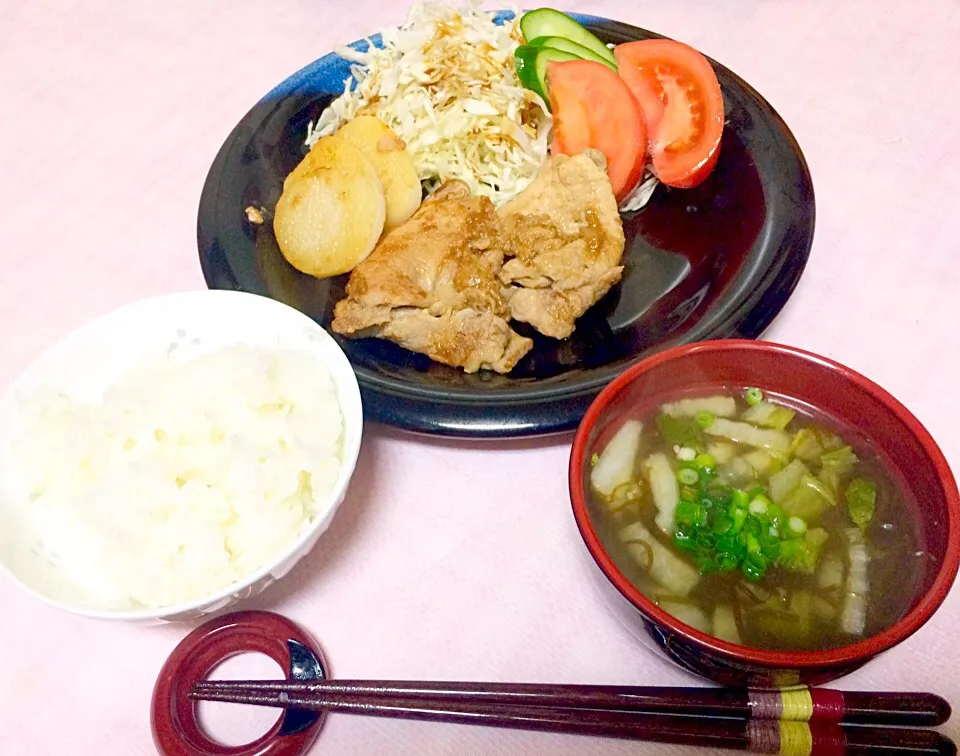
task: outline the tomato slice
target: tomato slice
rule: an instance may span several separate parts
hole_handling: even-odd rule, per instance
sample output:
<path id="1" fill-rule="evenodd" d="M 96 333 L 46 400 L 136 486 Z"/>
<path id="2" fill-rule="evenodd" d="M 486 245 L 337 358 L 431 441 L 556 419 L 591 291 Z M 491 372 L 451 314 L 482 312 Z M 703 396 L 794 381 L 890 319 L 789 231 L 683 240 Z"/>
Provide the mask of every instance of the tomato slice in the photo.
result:
<path id="1" fill-rule="evenodd" d="M 633 66 L 628 62 L 622 62 L 618 59 L 619 72 L 640 106 L 644 116 L 648 139 L 651 147 L 665 109 L 665 104 L 662 98 L 662 90 L 656 77 L 647 75 L 638 67 Z M 621 45 L 613 49 L 615 56 L 624 54 L 617 51 L 626 46 Z"/>
<path id="2" fill-rule="evenodd" d="M 554 121 L 554 151 L 569 155 L 579 154 L 588 147 L 598 148 L 607 158 L 607 172 L 617 201 L 621 200 L 636 186 L 642 175 L 646 154 L 647 137 L 643 114 L 626 83 L 609 67 L 596 61 L 578 60 L 548 63 L 547 82 Z"/>
<path id="3" fill-rule="evenodd" d="M 690 188 L 702 182 L 715 166 L 719 152 L 725 115 L 720 86 L 712 67 L 705 57 L 690 46 L 672 40 L 656 39 L 625 43 L 617 46 L 614 50 L 620 73 L 643 110 L 648 127 L 649 145 L 655 175 L 665 184 L 680 188 Z"/>
<path id="4" fill-rule="evenodd" d="M 552 151 L 556 154 L 575 155 L 590 147 L 590 127 L 586 110 L 579 97 L 578 90 L 562 79 L 551 82 L 549 91 L 554 122 Z M 562 109 L 553 108 L 556 103 L 562 103 Z"/>

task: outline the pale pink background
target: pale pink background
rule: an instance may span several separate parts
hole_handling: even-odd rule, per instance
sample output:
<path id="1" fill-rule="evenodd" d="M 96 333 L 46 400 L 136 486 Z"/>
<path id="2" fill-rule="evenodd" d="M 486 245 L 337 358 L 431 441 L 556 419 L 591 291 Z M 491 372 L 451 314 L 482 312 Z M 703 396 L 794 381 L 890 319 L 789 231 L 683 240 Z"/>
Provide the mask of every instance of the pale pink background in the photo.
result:
<path id="1" fill-rule="evenodd" d="M 403 18 L 405 3 L 384 1 L 165 0 L 161 2 L 6 0 L 0 6 L 1 133 L 0 387 L 9 383 L 42 349 L 90 317 L 138 297 L 203 286 L 194 238 L 197 201 L 209 164 L 234 124 L 271 86 L 333 47 Z M 960 170 L 957 131 L 960 114 L 960 6 L 953 0 L 756 0 L 600 0 L 580 3 L 552 0 L 560 7 L 621 19 L 687 41 L 734 69 L 769 99 L 793 129 L 809 161 L 817 192 L 817 231 L 810 265 L 794 297 L 766 336 L 839 359 L 887 387 L 920 417 L 955 464 L 960 463 L 958 377 Z M 569 438 L 511 443 L 431 442 L 370 425 L 351 492 L 328 534 L 289 577 L 249 606 L 275 609 L 304 624 L 322 640 L 337 676 L 679 684 L 695 682 L 644 650 L 608 614 L 589 583 L 564 484 Z M 187 628 L 125 626 L 83 620 L 50 609 L 0 581 L 0 750 L 3 754 L 129 756 L 153 754 L 147 709 L 156 672 Z M 590 739 L 333 716 L 314 752 L 332 754 L 680 754 L 687 750 Z M 850 688 L 929 689 L 960 705 L 959 588 L 922 632 L 841 683 Z M 260 711 L 222 708 L 210 712 L 218 733 L 250 738 L 272 721 Z M 233 672 L 271 673 L 269 665 L 236 663 Z M 944 729 L 960 740 L 960 716 Z"/>

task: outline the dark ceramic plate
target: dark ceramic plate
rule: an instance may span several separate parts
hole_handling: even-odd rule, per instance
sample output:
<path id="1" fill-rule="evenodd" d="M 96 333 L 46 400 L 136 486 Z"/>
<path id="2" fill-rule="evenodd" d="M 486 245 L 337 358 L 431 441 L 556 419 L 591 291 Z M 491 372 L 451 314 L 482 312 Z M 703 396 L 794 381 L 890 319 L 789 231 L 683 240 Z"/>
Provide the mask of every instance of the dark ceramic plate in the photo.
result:
<path id="1" fill-rule="evenodd" d="M 378 339 L 338 340 L 356 370 L 367 418 L 415 431 L 452 436 L 503 437 L 543 434 L 575 428 L 596 393 L 625 368 L 652 353 L 678 344 L 725 337 L 757 338 L 783 307 L 805 267 L 813 237 L 815 209 L 812 182 L 800 148 L 782 119 L 756 91 L 728 69 L 714 63 L 724 96 L 727 120 L 717 167 L 703 185 L 689 191 L 658 187 L 647 207 L 623 218 L 626 241 L 623 282 L 580 319 L 572 338 L 560 342 L 517 328 L 535 339 L 535 347 L 508 376 L 485 372 L 468 375 Z M 251 205 L 272 209 L 281 193 L 283 179 L 304 156 L 306 127 L 341 90 L 350 65 L 332 53 L 301 70 L 276 87 L 241 120 L 221 148 L 205 182 L 199 208 L 198 241 L 202 268 L 208 287 L 240 290 L 276 298 L 329 326 L 334 304 L 342 297 L 347 276 L 318 280 L 299 273 L 282 258 L 269 223 L 259 226 L 248 222 L 244 209 Z M 614 43 L 659 36 L 634 27 L 596 17 L 576 16 L 604 41 Z"/>

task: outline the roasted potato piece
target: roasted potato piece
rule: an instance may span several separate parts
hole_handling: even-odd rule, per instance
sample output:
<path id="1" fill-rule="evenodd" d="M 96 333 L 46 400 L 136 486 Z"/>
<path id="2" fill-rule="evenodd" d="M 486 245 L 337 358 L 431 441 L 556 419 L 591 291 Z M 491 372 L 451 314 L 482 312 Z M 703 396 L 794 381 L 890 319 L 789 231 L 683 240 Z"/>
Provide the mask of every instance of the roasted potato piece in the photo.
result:
<path id="1" fill-rule="evenodd" d="M 374 116 L 360 115 L 345 124 L 335 134 L 357 147 L 372 161 L 383 186 L 386 204 L 385 230 L 389 230 L 408 220 L 421 204 L 422 189 L 415 165 L 402 140 L 385 124 Z"/>
<path id="2" fill-rule="evenodd" d="M 280 250 L 288 262 L 302 272 L 321 278 L 348 272 L 369 255 L 383 232 L 386 208 L 383 188 L 372 163 L 359 148 L 334 136 L 321 138 L 285 181 L 283 192 L 276 206 L 273 227 Z"/>

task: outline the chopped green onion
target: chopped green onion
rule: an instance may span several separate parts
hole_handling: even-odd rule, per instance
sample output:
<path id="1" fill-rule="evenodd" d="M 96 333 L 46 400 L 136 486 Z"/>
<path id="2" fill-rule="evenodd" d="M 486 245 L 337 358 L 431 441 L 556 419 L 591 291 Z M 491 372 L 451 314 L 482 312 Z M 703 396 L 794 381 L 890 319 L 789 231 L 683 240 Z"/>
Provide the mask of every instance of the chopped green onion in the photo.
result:
<path id="1" fill-rule="evenodd" d="M 742 545 L 739 540 L 739 538 L 733 535 L 726 535 L 717 539 L 716 546 L 717 552 L 723 554 L 729 554 L 738 555 L 742 550 Z"/>
<path id="2" fill-rule="evenodd" d="M 807 530 L 807 523 L 800 517 L 793 516 L 789 518 L 787 525 L 790 532 L 798 536 L 803 535 Z"/>
<path id="3" fill-rule="evenodd" d="M 674 542 L 678 547 L 689 550 L 694 547 L 692 535 L 687 531 L 679 528 L 674 535 Z"/>
<path id="4" fill-rule="evenodd" d="M 728 553 L 721 553 L 717 559 L 717 563 L 721 571 L 729 571 L 735 569 L 739 561 L 736 555 Z"/>
<path id="5" fill-rule="evenodd" d="M 746 390 L 744 397 L 747 404 L 752 407 L 760 403 L 763 399 L 763 395 L 760 389 L 755 387 L 751 387 Z"/>
<path id="6" fill-rule="evenodd" d="M 749 580 L 753 582 L 759 581 L 763 576 L 765 571 L 751 561 L 744 561 L 741 568 L 743 573 L 747 578 Z"/>
<path id="7" fill-rule="evenodd" d="M 751 514 L 756 515 L 766 514 L 768 510 L 768 503 L 760 498 L 755 498 L 750 503 L 748 509 Z"/>
<path id="8" fill-rule="evenodd" d="M 717 461 L 712 455 L 705 453 L 697 455 L 693 462 L 696 467 L 702 469 L 707 469 L 712 470 L 716 468 Z"/>
<path id="9" fill-rule="evenodd" d="M 709 513 L 706 507 L 697 504 L 696 516 L 695 517 L 694 524 L 703 529 L 708 523 L 709 519 Z"/>
<path id="10" fill-rule="evenodd" d="M 677 505 L 675 512 L 675 519 L 678 525 L 692 525 L 696 518 L 697 509 L 698 505 L 694 501 L 686 500 L 680 500 Z"/>
<path id="11" fill-rule="evenodd" d="M 757 538 L 762 532 L 762 526 L 760 520 L 752 516 L 748 516 L 744 524 L 744 532 Z"/>
<path id="12" fill-rule="evenodd" d="M 701 531 L 696 537 L 696 543 L 698 547 L 704 550 L 710 550 L 715 547 L 716 541 L 715 535 L 709 532 L 705 532 Z"/>
<path id="13" fill-rule="evenodd" d="M 729 514 L 733 522 L 733 532 L 739 532 L 742 530 L 748 516 L 747 508 L 737 507 L 732 507 Z"/>
<path id="14" fill-rule="evenodd" d="M 718 520 L 715 529 L 717 533 L 722 534 L 728 533 L 733 530 L 734 522 L 732 518 L 728 515 L 722 515 Z"/>
<path id="15" fill-rule="evenodd" d="M 697 425 L 703 429 L 709 428 L 713 423 L 715 419 L 714 414 L 706 410 L 702 410 L 695 413 L 694 418 Z"/>
<path id="16" fill-rule="evenodd" d="M 775 560 L 779 554 L 780 543 L 778 537 L 766 535 L 760 537 L 761 553 L 767 558 L 771 560 Z"/>
<path id="17" fill-rule="evenodd" d="M 699 481 L 699 475 L 696 470 L 684 467 L 679 469 L 676 474 L 677 480 L 682 484 L 691 486 L 695 484 Z"/>
<path id="18" fill-rule="evenodd" d="M 772 503 L 769 503 L 767 513 L 771 523 L 778 527 L 780 527 L 784 521 L 785 515 L 783 511 L 779 507 Z"/>

